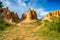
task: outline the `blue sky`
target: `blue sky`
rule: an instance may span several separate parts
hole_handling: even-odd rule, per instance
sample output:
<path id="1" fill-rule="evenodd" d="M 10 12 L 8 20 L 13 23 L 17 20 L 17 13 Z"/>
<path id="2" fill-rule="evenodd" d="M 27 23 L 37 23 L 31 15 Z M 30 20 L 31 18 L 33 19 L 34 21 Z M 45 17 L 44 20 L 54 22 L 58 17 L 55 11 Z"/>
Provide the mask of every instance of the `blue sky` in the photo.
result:
<path id="1" fill-rule="evenodd" d="M 4 7 L 8 7 L 10 10 L 11 11 L 17 12 L 20 18 L 22 14 L 22 13 L 27 12 L 28 8 L 34 9 L 37 13 L 38 17 L 39 18 L 40 18 L 46 14 L 47 13 L 51 11 L 58 10 L 60 10 L 60 0 L 1 0 L 3 3 Z"/>

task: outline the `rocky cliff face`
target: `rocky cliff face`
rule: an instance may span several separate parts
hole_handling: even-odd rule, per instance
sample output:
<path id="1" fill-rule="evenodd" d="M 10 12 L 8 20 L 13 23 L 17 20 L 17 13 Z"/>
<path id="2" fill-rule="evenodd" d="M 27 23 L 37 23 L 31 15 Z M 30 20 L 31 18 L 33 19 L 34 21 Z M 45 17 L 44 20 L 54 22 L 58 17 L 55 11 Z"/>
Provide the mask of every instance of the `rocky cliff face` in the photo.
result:
<path id="1" fill-rule="evenodd" d="M 27 14 L 25 13 L 23 13 L 21 19 L 23 20 L 27 19 L 25 20 L 32 20 L 37 19 L 37 15 L 35 10 L 34 12 L 34 8 L 32 11 L 29 7 Z"/>
<path id="2" fill-rule="evenodd" d="M 29 7 L 27 14 L 27 19 L 32 19 L 32 12 L 30 8 Z"/>
<path id="3" fill-rule="evenodd" d="M 59 17 L 60 15 L 60 10 L 56 10 L 52 12 L 49 12 L 44 16 L 42 20 L 50 20 L 51 17 Z"/>
<path id="4" fill-rule="evenodd" d="M 21 20 L 25 20 L 27 17 L 26 13 L 23 13 L 21 19 Z"/>
<path id="5" fill-rule="evenodd" d="M 34 12 L 34 8 L 32 11 L 32 15 L 33 19 L 37 19 L 37 15 L 35 10 Z"/>
<path id="6" fill-rule="evenodd" d="M 9 7 L 5 8 L 0 8 L 0 19 L 9 20 L 12 22 L 18 22 L 19 18 L 17 14 L 18 13 L 10 12 L 8 8 Z"/>
<path id="7" fill-rule="evenodd" d="M 7 8 L 9 7 L 5 8 L 0 8 L 0 19 L 9 20 L 7 21 L 14 22 L 19 22 L 19 18 L 17 14 L 17 13 L 12 12 Z M 21 19 L 22 20 L 30 20 L 37 19 L 37 15 L 35 10 L 34 9 L 32 10 L 29 8 L 27 13 L 23 13 Z"/>
<path id="8" fill-rule="evenodd" d="M 34 8 L 32 11 L 29 7 L 27 15 L 27 19 L 31 19 L 29 20 L 33 19 L 37 19 L 37 15 L 35 10 L 34 12 Z"/>
<path id="9" fill-rule="evenodd" d="M 9 20 L 7 21 L 14 22 L 19 22 L 20 21 L 18 16 L 17 13 L 16 13 L 9 11 L 8 7 L 6 8 L 0 8 L 0 19 Z M 21 19 L 21 20 L 30 21 L 36 19 L 37 19 L 37 15 L 35 10 L 34 9 L 32 10 L 29 8 L 27 13 L 23 13 Z M 42 19 L 43 20 L 52 20 L 49 18 L 54 17 L 59 17 L 60 15 L 60 10 L 56 10 L 52 12 L 48 12 Z"/>

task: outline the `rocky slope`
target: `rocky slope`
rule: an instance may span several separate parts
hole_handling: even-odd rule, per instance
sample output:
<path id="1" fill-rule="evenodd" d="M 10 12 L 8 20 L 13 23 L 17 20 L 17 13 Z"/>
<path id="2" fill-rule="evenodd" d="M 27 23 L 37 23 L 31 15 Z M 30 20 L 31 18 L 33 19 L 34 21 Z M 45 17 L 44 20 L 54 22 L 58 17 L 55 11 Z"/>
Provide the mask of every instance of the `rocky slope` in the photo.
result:
<path id="1" fill-rule="evenodd" d="M 9 7 L 5 8 L 0 8 L 0 19 L 1 19 L 12 22 L 19 22 L 19 18 L 17 14 L 18 13 L 10 12 L 8 8 Z"/>
<path id="2" fill-rule="evenodd" d="M 23 13 L 21 19 L 21 20 L 25 20 L 27 17 L 26 13 Z"/>
<path id="3" fill-rule="evenodd" d="M 35 21 L 39 19 L 37 19 L 37 14 L 35 10 L 34 9 L 32 10 L 29 8 L 27 13 L 23 13 L 21 19 L 21 23 L 30 23 Z"/>
<path id="4" fill-rule="evenodd" d="M 28 21 L 29 19 L 32 20 L 33 19 L 37 19 L 37 15 L 35 10 L 34 12 L 34 8 L 32 11 L 29 7 L 28 11 L 27 16 Z"/>
<path id="5" fill-rule="evenodd" d="M 21 21 L 23 21 L 23 20 L 28 22 L 29 21 L 30 22 L 32 20 L 37 20 L 37 16 L 36 11 L 33 10 L 35 9 L 32 10 L 29 8 L 27 13 L 23 13 L 20 21 L 20 18 L 19 19 L 18 14 L 10 11 L 8 8 L 9 7 L 5 8 L 0 8 L 0 19 L 3 19 L 7 21 L 19 23 Z"/>
<path id="6" fill-rule="evenodd" d="M 49 12 L 44 16 L 42 20 L 50 20 L 50 18 L 55 17 L 60 17 L 60 10 L 56 10 L 52 12 Z"/>

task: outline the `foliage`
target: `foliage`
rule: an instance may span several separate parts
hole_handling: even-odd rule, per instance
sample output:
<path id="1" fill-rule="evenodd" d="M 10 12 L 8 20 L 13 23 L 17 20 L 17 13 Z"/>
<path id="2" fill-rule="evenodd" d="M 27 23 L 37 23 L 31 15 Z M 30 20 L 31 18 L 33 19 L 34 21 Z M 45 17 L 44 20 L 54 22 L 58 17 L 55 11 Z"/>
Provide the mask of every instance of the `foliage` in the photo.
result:
<path id="1" fill-rule="evenodd" d="M 45 26 L 49 29 L 52 30 L 59 32 L 60 32 L 60 17 L 53 17 L 52 20 L 52 22 L 45 22 Z"/>
<path id="2" fill-rule="evenodd" d="M 2 9 L 3 6 L 2 2 L 0 0 L 0 6 Z"/>
<path id="3" fill-rule="evenodd" d="M 39 29 L 38 31 L 34 32 L 33 31 L 34 36 L 38 36 L 39 38 L 36 40 L 40 40 L 38 39 L 42 37 L 43 39 L 44 40 L 60 40 L 60 17 L 52 17 L 51 19 L 52 21 L 45 20 L 44 23 L 44 27 Z"/>
<path id="4" fill-rule="evenodd" d="M 43 23 L 42 22 L 37 20 L 35 23 L 38 27 L 39 26 Z"/>
<path id="5" fill-rule="evenodd" d="M 12 25 L 2 20 L 0 20 L 0 31 L 2 31 L 6 29 L 6 28 L 11 26 Z"/>

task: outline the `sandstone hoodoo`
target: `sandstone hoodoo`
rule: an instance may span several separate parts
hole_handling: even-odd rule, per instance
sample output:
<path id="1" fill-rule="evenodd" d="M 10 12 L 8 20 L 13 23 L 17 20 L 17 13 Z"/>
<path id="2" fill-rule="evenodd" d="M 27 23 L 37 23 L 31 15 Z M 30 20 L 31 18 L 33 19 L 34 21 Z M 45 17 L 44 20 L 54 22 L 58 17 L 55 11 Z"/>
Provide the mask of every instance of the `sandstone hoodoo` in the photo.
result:
<path id="1" fill-rule="evenodd" d="M 48 20 L 52 17 L 59 17 L 60 15 L 60 10 L 55 10 L 57 11 L 49 12 L 44 16 L 42 20 Z"/>
<path id="2" fill-rule="evenodd" d="M 31 22 L 33 20 L 37 20 L 37 15 L 35 10 L 34 9 L 32 10 L 29 8 L 27 13 L 23 13 L 21 19 L 22 20 L 26 22 L 27 20 L 27 22 Z"/>
<path id="3" fill-rule="evenodd" d="M 29 7 L 27 15 L 27 19 L 31 19 L 29 20 L 33 19 L 37 19 L 37 15 L 35 10 L 34 12 L 34 8 L 32 11 Z"/>
<path id="4" fill-rule="evenodd" d="M 32 12 L 30 8 L 29 7 L 27 14 L 27 19 L 32 19 Z"/>
<path id="5" fill-rule="evenodd" d="M 9 21 L 14 22 L 18 22 L 19 21 L 19 17 L 18 17 L 17 13 L 11 12 L 9 11 L 8 7 L 6 8 L 0 8 L 0 19 L 8 20 Z"/>
<path id="6" fill-rule="evenodd" d="M 26 13 L 23 13 L 21 19 L 21 20 L 25 20 L 27 17 Z"/>
<path id="7" fill-rule="evenodd" d="M 11 18 L 12 20 L 12 22 L 18 22 L 19 18 L 16 12 L 16 15 L 14 12 L 10 12 L 9 15 L 8 13 L 6 19 L 10 20 Z"/>
<path id="8" fill-rule="evenodd" d="M 9 7 L 5 8 L 0 8 L 0 19 L 3 19 L 8 11 L 9 11 L 8 8 Z"/>
<path id="9" fill-rule="evenodd" d="M 9 7 L 5 8 L 0 8 L 0 19 L 2 19 L 12 22 L 19 22 L 20 21 L 18 16 L 17 13 L 12 12 L 7 8 Z M 21 19 L 22 20 L 32 20 L 37 19 L 37 15 L 35 10 L 34 9 L 32 10 L 29 8 L 27 13 L 23 13 Z"/>
<path id="10" fill-rule="evenodd" d="M 33 18 L 31 19 L 37 19 L 37 17 L 36 10 L 35 12 L 33 8 L 32 12 L 32 16 Z"/>

